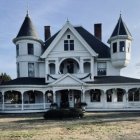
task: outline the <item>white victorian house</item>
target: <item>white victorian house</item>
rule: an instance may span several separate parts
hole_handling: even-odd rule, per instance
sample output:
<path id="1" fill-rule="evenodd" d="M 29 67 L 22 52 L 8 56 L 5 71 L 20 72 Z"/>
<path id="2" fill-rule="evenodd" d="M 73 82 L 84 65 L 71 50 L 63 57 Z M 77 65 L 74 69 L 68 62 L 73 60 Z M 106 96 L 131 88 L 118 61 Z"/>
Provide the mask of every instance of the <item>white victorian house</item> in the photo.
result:
<path id="1" fill-rule="evenodd" d="M 41 112 L 50 109 L 50 103 L 57 103 L 58 107 L 61 108 L 78 107 L 80 102 L 86 102 L 87 104 L 86 111 L 107 111 L 114 110 L 112 111 L 140 110 L 140 80 L 137 79 L 120 76 L 120 70 L 129 64 L 131 57 L 131 45 L 132 37 L 126 25 L 123 21 L 121 15 L 112 34 L 108 41 L 110 47 L 103 43 L 101 34 L 102 34 L 101 24 L 95 24 L 94 26 L 95 36 L 81 26 L 74 27 L 68 20 L 65 24 L 57 33 L 51 36 L 50 26 L 45 26 L 45 41 L 42 41 L 38 36 L 29 15 L 27 14 L 17 36 L 12 40 L 16 46 L 17 78 L 1 84 L 0 87 L 0 112 Z"/>

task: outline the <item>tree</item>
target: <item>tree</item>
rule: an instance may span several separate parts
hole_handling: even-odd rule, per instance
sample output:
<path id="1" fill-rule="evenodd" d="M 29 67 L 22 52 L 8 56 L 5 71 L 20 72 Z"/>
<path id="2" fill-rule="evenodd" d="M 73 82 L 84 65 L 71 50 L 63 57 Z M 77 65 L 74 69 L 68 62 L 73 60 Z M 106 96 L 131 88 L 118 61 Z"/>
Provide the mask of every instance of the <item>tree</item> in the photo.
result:
<path id="1" fill-rule="evenodd" d="M 0 83 L 7 82 L 5 81 L 10 81 L 11 79 L 11 77 L 5 73 L 1 73 L 0 76 Z"/>

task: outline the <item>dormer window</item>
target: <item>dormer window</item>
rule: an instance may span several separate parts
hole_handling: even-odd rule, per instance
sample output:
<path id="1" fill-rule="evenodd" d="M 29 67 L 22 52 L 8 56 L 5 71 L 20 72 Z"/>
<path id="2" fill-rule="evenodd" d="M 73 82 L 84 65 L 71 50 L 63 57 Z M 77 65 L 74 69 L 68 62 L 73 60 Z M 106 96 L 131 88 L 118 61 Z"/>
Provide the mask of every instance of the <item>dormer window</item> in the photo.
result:
<path id="1" fill-rule="evenodd" d="M 28 54 L 30 55 L 34 55 L 34 48 L 33 44 L 29 43 L 27 44 L 28 50 Z"/>
<path id="2" fill-rule="evenodd" d="M 64 51 L 69 51 L 70 49 L 70 51 L 74 50 L 74 40 L 64 40 Z"/>
<path id="3" fill-rule="evenodd" d="M 125 50 L 125 41 L 120 41 L 119 44 L 120 48 L 120 52 L 124 52 Z"/>

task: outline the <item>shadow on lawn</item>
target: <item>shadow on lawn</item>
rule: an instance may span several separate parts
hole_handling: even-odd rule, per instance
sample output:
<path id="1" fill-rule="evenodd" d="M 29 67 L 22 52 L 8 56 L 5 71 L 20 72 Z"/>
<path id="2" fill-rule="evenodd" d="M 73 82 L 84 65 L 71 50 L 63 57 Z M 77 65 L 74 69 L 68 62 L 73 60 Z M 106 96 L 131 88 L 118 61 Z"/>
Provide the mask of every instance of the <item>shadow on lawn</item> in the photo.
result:
<path id="1" fill-rule="evenodd" d="M 25 124 L 23 123 L 29 124 L 27 123 L 31 124 L 46 123 L 54 123 L 58 122 L 63 123 L 67 122 L 68 123 L 74 123 L 78 122 L 76 123 L 89 122 L 97 123 L 110 122 L 123 121 L 127 121 L 140 120 L 140 112 L 134 112 L 128 113 L 124 112 L 126 113 L 121 112 L 121 113 L 119 112 L 115 113 L 117 112 L 114 112 L 110 113 L 85 113 L 85 116 L 83 118 L 75 119 L 70 119 L 54 120 L 46 120 L 43 118 L 43 114 L 38 114 L 37 116 L 33 115 L 35 116 L 28 116 L 24 117 L 28 119 L 23 120 L 20 120 L 12 121 L 16 123 L 20 123 Z"/>
<path id="2" fill-rule="evenodd" d="M 130 121 L 136 121 L 134 122 L 140 121 L 140 112 L 134 112 L 128 113 L 120 112 L 107 112 L 105 113 L 85 113 L 85 115 L 83 118 L 79 119 L 72 119 L 54 120 L 44 120 L 43 115 L 42 113 L 38 114 L 19 114 L 7 116 L 8 115 L 3 115 L 2 118 L 9 118 L 10 120 L 8 123 L 8 125 L 11 127 L 6 126 L 6 122 L 1 124 L 0 123 L 0 127 L 4 126 L 4 130 L 17 130 L 18 128 L 18 126 L 21 130 L 24 129 L 40 129 L 44 127 L 48 128 L 61 127 L 66 127 L 70 125 L 74 126 L 79 125 L 88 125 L 90 124 L 95 125 L 113 122 Z M 1 120 L 1 116 L 0 114 L 0 118 Z M 16 120 L 14 119 L 12 118 L 16 118 Z"/>

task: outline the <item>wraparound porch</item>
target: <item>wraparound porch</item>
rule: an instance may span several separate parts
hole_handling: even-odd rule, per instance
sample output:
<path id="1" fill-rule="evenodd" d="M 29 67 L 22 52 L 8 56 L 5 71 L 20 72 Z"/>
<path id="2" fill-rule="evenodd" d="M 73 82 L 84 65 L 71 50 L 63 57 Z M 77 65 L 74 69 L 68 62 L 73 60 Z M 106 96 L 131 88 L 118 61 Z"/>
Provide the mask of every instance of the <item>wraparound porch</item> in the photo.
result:
<path id="1" fill-rule="evenodd" d="M 0 108 L 1 112 L 43 112 L 46 110 L 50 109 L 51 102 L 52 103 L 57 103 L 58 107 L 78 107 L 78 103 L 82 102 L 86 102 L 87 104 L 86 111 L 120 111 L 118 110 L 127 111 L 140 110 L 140 89 L 138 88 L 133 88 L 126 90 L 127 89 L 115 88 L 109 89 L 105 91 L 104 91 L 100 89 L 88 89 L 80 88 L 76 90 L 77 89 L 72 89 L 68 88 L 68 89 L 40 91 L 36 90 L 21 91 L 13 90 L 9 90 L 4 92 L 0 92 Z M 67 103 L 68 106 L 64 106 L 66 105 L 63 103 Z"/>

